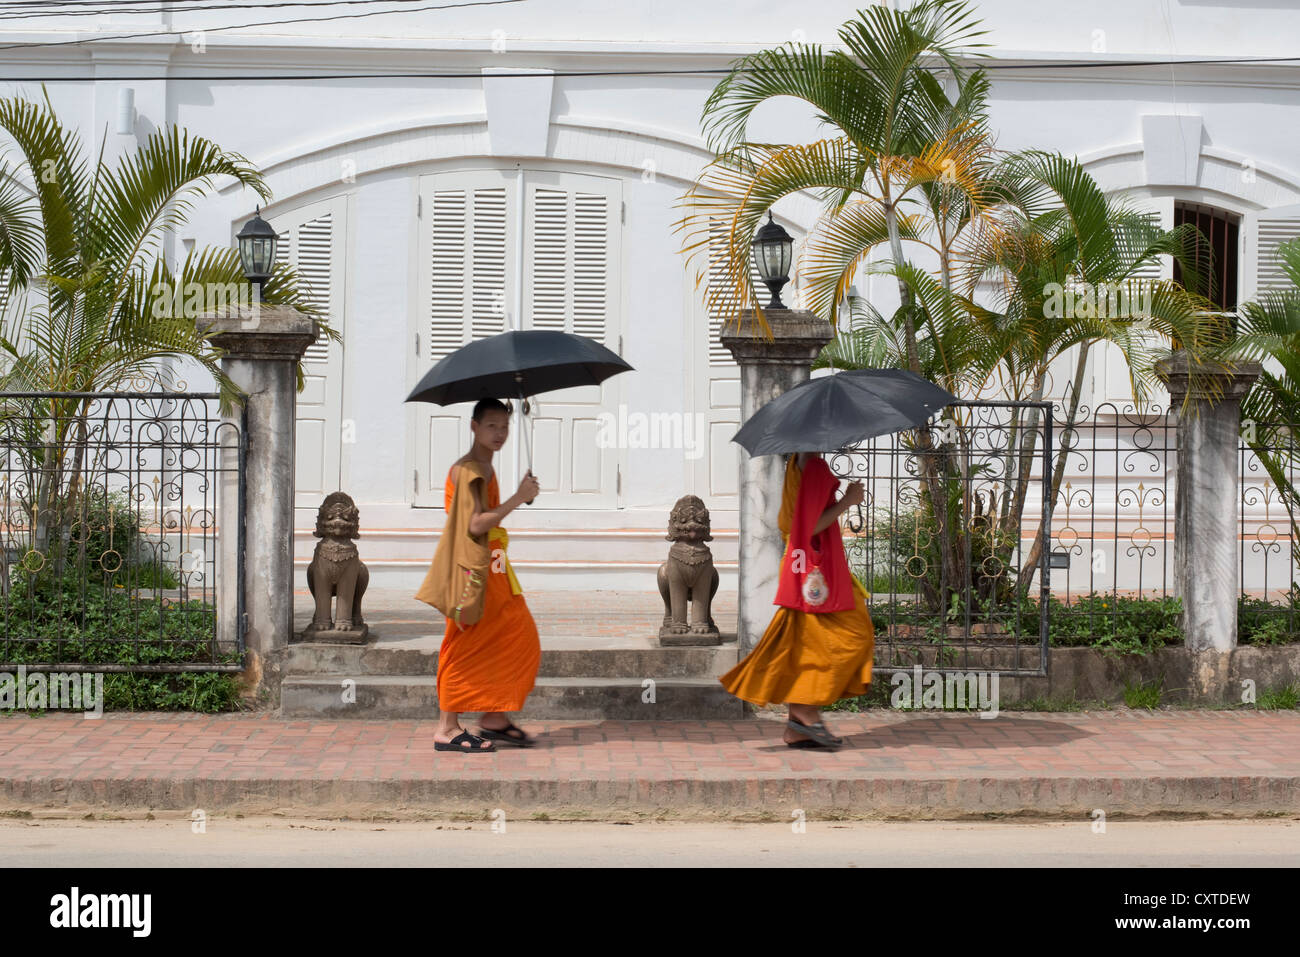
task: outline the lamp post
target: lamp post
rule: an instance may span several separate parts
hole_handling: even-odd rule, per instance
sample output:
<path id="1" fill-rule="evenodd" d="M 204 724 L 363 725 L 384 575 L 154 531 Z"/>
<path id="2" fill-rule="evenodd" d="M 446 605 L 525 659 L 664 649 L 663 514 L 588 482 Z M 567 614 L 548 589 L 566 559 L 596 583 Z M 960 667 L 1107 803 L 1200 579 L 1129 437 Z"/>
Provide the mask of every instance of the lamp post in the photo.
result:
<path id="1" fill-rule="evenodd" d="M 237 236 L 237 242 L 242 268 L 248 281 L 254 286 L 256 301 L 261 302 L 262 286 L 272 273 L 276 259 L 277 235 L 272 227 L 260 217 L 260 206 L 258 206 L 253 219 L 246 223 Z"/>
<path id="2" fill-rule="evenodd" d="M 754 261 L 760 275 L 773 295 L 766 309 L 786 309 L 779 296 L 780 290 L 789 280 L 789 272 L 792 262 L 793 238 L 776 222 L 769 210 L 769 221 L 760 228 L 751 244 Z"/>

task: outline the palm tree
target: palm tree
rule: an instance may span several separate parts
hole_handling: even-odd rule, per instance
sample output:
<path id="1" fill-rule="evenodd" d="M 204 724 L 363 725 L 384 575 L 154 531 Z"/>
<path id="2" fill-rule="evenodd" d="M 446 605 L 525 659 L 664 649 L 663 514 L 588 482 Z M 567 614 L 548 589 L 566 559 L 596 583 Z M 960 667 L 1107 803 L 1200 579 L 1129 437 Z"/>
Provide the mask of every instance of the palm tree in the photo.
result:
<path id="1" fill-rule="evenodd" d="M 966 0 L 925 0 L 902 12 L 878 6 L 861 11 L 838 31 L 844 50 L 789 44 L 739 59 L 705 102 L 703 127 L 716 157 L 682 201 L 688 211 L 677 227 L 686 234 L 686 252 L 707 249 L 721 223 L 725 233 L 722 282 L 712 290 L 710 306 L 727 323 L 738 320 L 740 308 L 752 308 L 760 331 L 769 331 L 749 276 L 749 243 L 767 209 L 784 196 L 810 190 L 822 197 L 826 211 L 805 246 L 808 304 L 832 321 L 858 267 L 876 246 L 889 246 L 894 262 L 904 263 L 903 241 L 921 241 L 926 211 L 933 215 L 939 248 L 953 241 L 964 225 L 979 217 L 989 201 L 980 172 L 991 151 L 983 109 L 988 80 L 962 63 L 960 51 L 979 47 L 982 33 Z M 776 145 L 750 142 L 746 131 L 755 108 L 783 95 L 799 98 L 813 107 L 822 123 L 837 134 L 810 144 Z M 901 326 L 907 368 L 921 372 L 915 289 L 899 276 Z M 932 502 L 943 498 L 937 458 L 928 428 L 916 430 L 923 480 Z M 947 581 L 961 580 L 953 549 L 943 548 Z M 949 536 L 942 510 L 935 510 L 940 538 Z M 941 69 L 956 89 L 950 98 Z"/>
<path id="2" fill-rule="evenodd" d="M 174 126 L 156 131 L 143 145 L 110 168 L 100 154 L 92 165 L 78 135 L 61 124 L 47 96 L 42 104 L 18 98 L 0 99 L 0 127 L 16 145 L 19 162 L 0 165 L 0 284 L 10 293 L 10 307 L 0 324 L 0 389 L 5 392 L 100 393 L 160 374 L 168 360 L 183 357 L 197 362 L 215 379 L 225 413 L 243 397 L 220 367 L 220 352 L 190 318 L 173 310 L 173 289 L 237 289 L 246 284 L 234 249 L 193 251 L 175 272 L 161 255 L 165 234 L 184 224 L 193 205 L 221 177 L 231 177 L 267 200 L 271 194 L 262 177 L 244 158 Z M 60 397 L 4 404 L 12 454 L 19 454 L 30 478 L 25 509 L 34 518 L 32 547 L 44 555 L 53 528 L 65 537 L 77 512 L 79 495 L 96 463 L 86 462 L 89 398 Z M 291 270 L 282 268 L 264 285 L 263 302 L 289 304 L 316 315 Z M 339 334 L 322 321 L 325 333 L 336 340 Z"/>
<path id="3" fill-rule="evenodd" d="M 947 287 L 909 264 L 887 267 L 911 285 L 924 317 L 923 373 L 955 392 L 987 394 L 1036 403 L 1048 398 L 1049 368 L 1075 349 L 1074 372 L 1062 398 L 1063 424 L 1051 478 L 1051 501 L 1058 497 L 1070 448 L 1068 440 L 1078 422 L 1086 364 L 1092 347 L 1105 341 L 1116 345 L 1127 362 L 1135 398 L 1144 405 L 1157 382 L 1155 363 L 1177 345 L 1204 356 L 1222 340 L 1222 325 L 1203 298 L 1170 281 L 1143 279 L 1141 271 L 1164 253 L 1173 256 L 1183 269 L 1185 284 L 1194 288 L 1200 277 L 1195 268 L 1198 233 L 1188 225 L 1165 233 L 1122 200 L 1109 200 L 1078 162 L 1049 153 L 1029 152 L 1003 158 L 993 172 L 1008 200 L 991 213 L 995 229 L 978 220 L 951 248 L 951 268 L 960 279 Z M 993 553 L 1005 568 L 1019 540 L 1030 470 L 1039 439 L 1039 409 L 1012 408 L 1007 429 L 1001 482 L 1006 487 L 996 515 L 987 515 Z M 875 313 L 826 350 L 817 364 L 849 368 L 863 360 L 888 365 L 904 360 L 896 346 L 898 325 Z M 1020 568 L 1019 581 L 1022 597 L 1029 590 L 1045 541 L 1042 530 Z M 1072 287 L 1093 296 L 1087 308 L 1064 311 L 1053 307 L 1051 298 Z M 976 287 L 983 280 L 996 290 L 988 307 L 975 304 Z M 955 459 L 959 479 L 973 478 L 965 449 Z M 970 526 L 972 503 L 966 502 L 961 528 Z M 959 443 L 966 429 L 956 430 Z"/>
<path id="4" fill-rule="evenodd" d="M 806 242 L 800 271 L 809 308 L 836 324 L 839 303 L 875 248 L 888 248 L 892 260 L 873 268 L 898 281 L 900 308 L 887 318 L 859 300 L 850 304 L 861 322 L 824 351 L 819 365 L 901 365 L 961 395 L 997 385 L 1012 399 L 1043 400 L 1050 363 L 1072 346 L 1079 350 L 1067 414 L 1067 429 L 1075 423 L 1088 351 L 1098 341 L 1116 342 L 1128 360 L 1139 398 L 1152 386 L 1159 340 L 1196 346 L 1211 337 L 1198 312 L 1205 303 L 1167 282 L 1143 289 L 1136 271 L 1162 253 L 1176 254 L 1191 277 L 1195 266 L 1185 255 L 1186 230 L 1164 235 L 1131 210 L 1109 202 L 1076 162 L 1041 152 L 1004 157 L 995 149 L 987 118 L 988 78 L 958 60 L 982 35 L 967 3 L 956 0 L 924 0 L 906 11 L 871 8 L 840 28 L 843 51 L 788 45 L 739 60 L 705 103 L 705 127 L 718 156 L 684 198 L 687 252 L 703 248 L 719 220 L 726 228 L 725 283 L 714 291 L 711 306 L 730 320 L 742 306 L 751 306 L 763 330 L 761 307 L 750 285 L 747 259 L 750 238 L 766 210 L 783 196 L 809 190 L 823 198 L 823 213 Z M 951 503 L 948 489 L 968 487 L 971 465 L 965 429 L 957 429 L 958 454 L 946 455 L 927 426 L 914 431 L 926 508 L 935 524 L 945 584 L 929 597 L 942 608 L 949 604 L 947 591 L 970 579 L 964 537 L 973 517 L 971 501 Z M 1050 317 L 1044 313 L 1045 289 L 1074 282 L 1097 286 L 1122 282 L 1133 297 L 1150 293 L 1151 315 L 1138 324 L 1093 316 Z M 811 144 L 786 146 L 746 142 L 745 132 L 754 108 L 777 95 L 801 97 L 839 134 Z M 1014 411 L 1005 452 L 1006 467 L 1015 466 L 1016 496 L 1003 496 L 995 523 L 1000 551 L 1016 548 L 1028 474 L 1037 440 L 1039 411 Z M 1002 291 L 990 308 L 975 303 L 976 283 L 991 278 Z M 904 244 L 935 259 L 937 277 L 906 259 Z M 1062 449 L 1054 471 L 1053 496 L 1059 487 L 1066 456 Z M 1038 541 L 1025 568 L 1031 570 L 1043 548 Z"/>

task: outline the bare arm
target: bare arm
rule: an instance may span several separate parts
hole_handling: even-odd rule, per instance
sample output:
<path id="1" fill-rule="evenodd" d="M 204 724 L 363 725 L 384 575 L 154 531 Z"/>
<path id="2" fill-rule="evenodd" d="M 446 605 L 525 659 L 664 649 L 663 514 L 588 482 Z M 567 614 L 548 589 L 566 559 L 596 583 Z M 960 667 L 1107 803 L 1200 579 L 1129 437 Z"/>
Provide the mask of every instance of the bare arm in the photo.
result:
<path id="1" fill-rule="evenodd" d="M 481 483 L 470 483 L 475 495 L 475 510 L 470 523 L 470 533 L 475 536 L 485 535 L 491 528 L 501 524 L 505 517 L 522 503 L 517 492 L 511 496 L 494 509 L 486 510 L 480 493 Z"/>
<path id="2" fill-rule="evenodd" d="M 863 500 L 863 490 L 860 482 L 852 482 L 849 486 L 844 495 L 834 504 L 826 508 L 819 518 L 813 530 L 814 535 L 819 533 L 830 527 L 833 523 L 837 522 L 840 515 Z"/>

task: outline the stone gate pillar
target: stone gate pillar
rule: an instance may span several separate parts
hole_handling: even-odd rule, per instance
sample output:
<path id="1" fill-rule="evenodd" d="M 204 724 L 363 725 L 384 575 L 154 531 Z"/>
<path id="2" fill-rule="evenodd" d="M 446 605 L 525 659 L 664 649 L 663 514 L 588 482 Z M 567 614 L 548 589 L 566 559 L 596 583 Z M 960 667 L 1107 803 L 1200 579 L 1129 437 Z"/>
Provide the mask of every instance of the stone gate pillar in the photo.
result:
<path id="1" fill-rule="evenodd" d="M 251 689 L 277 688 L 280 660 L 293 632 L 293 560 L 297 363 L 320 332 L 313 318 L 289 306 L 256 304 L 198 318 L 198 326 L 213 329 L 212 344 L 225 351 L 221 368 L 246 394 L 246 454 L 244 474 L 244 547 L 243 613 L 246 617 L 247 681 Z M 237 580 L 238 528 L 232 517 L 238 515 L 237 428 L 226 428 L 222 449 L 222 476 L 218 499 L 220 589 L 218 615 L 220 641 L 233 643 L 237 635 L 239 593 L 227 583 Z M 239 415 L 226 421 L 238 427 Z"/>
<path id="2" fill-rule="evenodd" d="M 1194 365 L 1184 350 L 1156 364 L 1156 371 L 1171 392 L 1170 410 L 1177 415 L 1176 437 L 1177 459 L 1174 528 L 1174 589 L 1182 601 L 1186 649 L 1197 654 L 1192 675 L 1193 695 L 1217 700 L 1227 692 L 1228 656 L 1236 645 L 1239 580 L 1239 531 L 1240 499 L 1239 478 L 1240 402 L 1262 370 L 1258 362 Z"/>
<path id="3" fill-rule="evenodd" d="M 778 524 L 785 464 L 781 455 L 752 457 L 741 448 L 739 512 L 738 638 L 742 656 L 755 646 L 771 620 L 779 570 L 784 544 Z M 805 310 L 769 309 L 763 312 L 773 338 L 764 339 L 755 323 L 753 310 L 743 310 L 738 324 L 726 324 L 719 340 L 729 349 L 741 370 L 741 425 L 762 406 L 810 377 L 811 363 L 834 334 L 830 323 Z"/>

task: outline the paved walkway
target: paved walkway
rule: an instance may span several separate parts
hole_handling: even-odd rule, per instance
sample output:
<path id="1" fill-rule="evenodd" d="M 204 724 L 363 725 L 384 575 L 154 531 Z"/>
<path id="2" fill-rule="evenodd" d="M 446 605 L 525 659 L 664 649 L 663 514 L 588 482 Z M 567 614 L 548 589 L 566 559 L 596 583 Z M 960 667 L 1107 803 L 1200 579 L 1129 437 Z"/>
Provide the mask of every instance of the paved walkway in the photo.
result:
<path id="1" fill-rule="evenodd" d="M 0 720 L 0 806 L 7 810 L 47 807 L 149 808 L 253 813 L 304 808 L 323 816 L 468 814 L 480 819 L 499 807 L 516 816 L 573 814 L 601 818 L 660 813 L 684 817 L 755 816 L 787 820 L 794 809 L 827 816 L 955 819 L 1014 813 L 1079 817 L 1099 808 L 1109 816 L 1160 814 L 1248 816 L 1273 813 L 1300 815 L 1300 712 L 1116 712 L 1005 714 L 991 720 L 970 716 L 880 711 L 830 718 L 832 729 L 848 737 L 849 747 L 834 753 L 793 750 L 782 746 L 780 720 L 689 722 L 527 722 L 544 740 L 536 749 L 470 756 L 434 752 L 432 721 L 289 721 L 264 714 L 211 716 L 143 714 L 9 716 Z"/>

